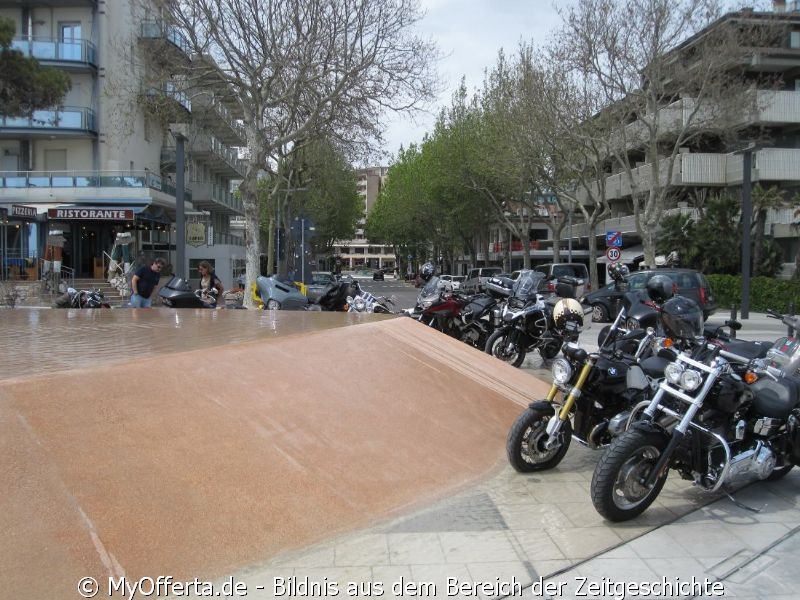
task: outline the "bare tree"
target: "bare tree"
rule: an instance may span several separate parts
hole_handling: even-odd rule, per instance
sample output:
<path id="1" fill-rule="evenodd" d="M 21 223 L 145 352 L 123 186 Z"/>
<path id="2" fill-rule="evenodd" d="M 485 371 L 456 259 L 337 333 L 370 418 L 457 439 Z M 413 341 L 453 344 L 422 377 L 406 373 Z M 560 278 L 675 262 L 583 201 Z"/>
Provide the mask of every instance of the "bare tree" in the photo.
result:
<path id="1" fill-rule="evenodd" d="M 755 88 L 765 83 L 748 76 L 745 70 L 754 47 L 769 44 L 779 33 L 774 26 L 751 20 L 752 12 L 744 10 L 722 19 L 723 2 L 719 0 L 585 0 L 562 12 L 563 26 L 557 38 L 558 55 L 566 68 L 583 78 L 586 85 L 603 105 L 602 116 L 611 126 L 595 142 L 612 160 L 611 171 L 622 173 L 630 189 L 637 231 L 643 241 L 646 264 L 654 264 L 658 225 L 676 189 L 673 185 L 681 149 L 697 148 L 701 142 L 727 148 L 731 136 L 740 130 L 747 114 L 756 108 Z"/>
<path id="2" fill-rule="evenodd" d="M 226 101 L 235 105 L 243 116 L 247 142 L 246 172 L 240 187 L 245 213 L 247 282 L 258 274 L 260 253 L 257 185 L 258 173 L 274 171 L 276 157 L 287 157 L 296 143 L 312 138 L 328 137 L 356 158 L 376 149 L 381 137 L 381 121 L 387 111 L 415 111 L 434 98 L 437 89 L 431 62 L 436 58 L 435 45 L 412 34 L 411 28 L 421 17 L 418 0 L 182 0 L 163 3 L 171 22 L 187 36 L 194 58 L 184 76 L 187 86 L 196 88 L 206 82 L 229 91 Z M 286 193 L 280 177 L 274 177 L 274 194 Z"/>

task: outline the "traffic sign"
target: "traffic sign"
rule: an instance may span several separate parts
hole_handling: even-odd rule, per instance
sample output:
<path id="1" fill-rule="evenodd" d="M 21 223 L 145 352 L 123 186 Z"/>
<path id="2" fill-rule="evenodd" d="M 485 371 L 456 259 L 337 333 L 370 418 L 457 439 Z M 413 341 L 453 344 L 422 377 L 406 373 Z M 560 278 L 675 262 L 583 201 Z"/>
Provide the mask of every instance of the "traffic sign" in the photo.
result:
<path id="1" fill-rule="evenodd" d="M 607 231 L 606 236 L 606 247 L 622 247 L 622 231 Z"/>
<path id="2" fill-rule="evenodd" d="M 614 262 L 618 261 L 621 257 L 621 251 L 616 247 L 611 247 L 607 248 L 606 252 L 606 256 L 610 262 Z"/>

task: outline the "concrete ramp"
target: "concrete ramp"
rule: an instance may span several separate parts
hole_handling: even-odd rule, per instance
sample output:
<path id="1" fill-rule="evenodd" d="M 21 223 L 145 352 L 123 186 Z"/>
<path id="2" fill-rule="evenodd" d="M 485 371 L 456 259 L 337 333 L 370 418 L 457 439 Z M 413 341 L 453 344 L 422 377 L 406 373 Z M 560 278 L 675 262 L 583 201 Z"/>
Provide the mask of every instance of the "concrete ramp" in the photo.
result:
<path id="1" fill-rule="evenodd" d="M 490 473 L 503 462 L 506 430 L 528 400 L 546 394 L 547 384 L 406 318 L 357 318 L 347 315 L 221 311 L 116 310 L 112 311 L 41 311 L 34 326 L 25 311 L 6 311 L 2 324 L 18 344 L 9 355 L 21 365 L 25 360 L 24 334 L 46 337 L 55 349 L 72 337 L 84 342 L 68 346 L 80 359 L 27 356 L 29 368 L 4 373 L 0 385 L 0 472 L 5 488 L 0 500 L 0 582 L 5 597 L 74 597 L 78 580 L 89 575 L 102 582 L 125 574 L 130 580 L 167 574 L 182 580 L 211 578 L 267 559 L 284 550 L 298 547 L 417 508 Z M 130 351 L 110 354 L 102 344 L 92 361 L 91 337 L 99 331 L 125 332 Z"/>

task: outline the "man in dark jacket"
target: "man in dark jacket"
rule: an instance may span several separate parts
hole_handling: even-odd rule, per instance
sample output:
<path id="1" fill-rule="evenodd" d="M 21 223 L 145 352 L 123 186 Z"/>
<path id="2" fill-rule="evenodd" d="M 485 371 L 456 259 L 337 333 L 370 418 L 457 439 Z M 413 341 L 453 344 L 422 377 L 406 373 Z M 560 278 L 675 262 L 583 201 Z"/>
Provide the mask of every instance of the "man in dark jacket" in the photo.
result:
<path id="1" fill-rule="evenodd" d="M 132 308 L 149 308 L 152 302 L 151 295 L 158 285 L 161 271 L 166 263 L 164 259 L 159 257 L 152 261 L 149 266 L 143 266 L 136 270 L 132 278 L 131 283 L 132 296 L 130 302 Z"/>

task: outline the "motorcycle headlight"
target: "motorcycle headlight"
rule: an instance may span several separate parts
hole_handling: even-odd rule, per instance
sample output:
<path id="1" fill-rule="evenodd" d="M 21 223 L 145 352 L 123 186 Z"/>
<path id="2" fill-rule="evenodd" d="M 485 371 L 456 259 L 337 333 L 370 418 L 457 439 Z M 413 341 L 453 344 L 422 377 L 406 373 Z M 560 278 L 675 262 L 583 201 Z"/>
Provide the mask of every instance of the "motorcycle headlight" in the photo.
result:
<path id="1" fill-rule="evenodd" d="M 434 302 L 437 298 L 428 298 L 430 299 L 425 299 L 420 301 L 420 306 L 422 309 L 426 309 L 430 307 Z"/>
<path id="2" fill-rule="evenodd" d="M 551 369 L 552 375 L 555 382 L 560 385 L 566 384 L 572 377 L 573 373 L 573 369 L 569 361 L 562 357 L 554 360 Z"/>
<path id="3" fill-rule="evenodd" d="M 684 369 L 683 365 L 676 363 L 671 363 L 666 366 L 665 371 L 665 376 L 668 382 L 674 385 L 680 385 L 681 374 L 683 373 Z"/>
<path id="4" fill-rule="evenodd" d="M 360 297 L 358 297 L 353 300 L 352 305 L 354 309 L 360 312 L 364 311 L 366 307 L 366 303 L 364 299 Z"/>
<path id="5" fill-rule="evenodd" d="M 625 324 L 627 329 L 632 330 L 639 329 L 640 325 L 638 320 L 634 318 L 628 318 Z"/>
<path id="6" fill-rule="evenodd" d="M 702 377 L 699 372 L 690 369 L 683 372 L 680 377 L 680 387 L 687 391 L 694 391 L 702 384 Z"/>

